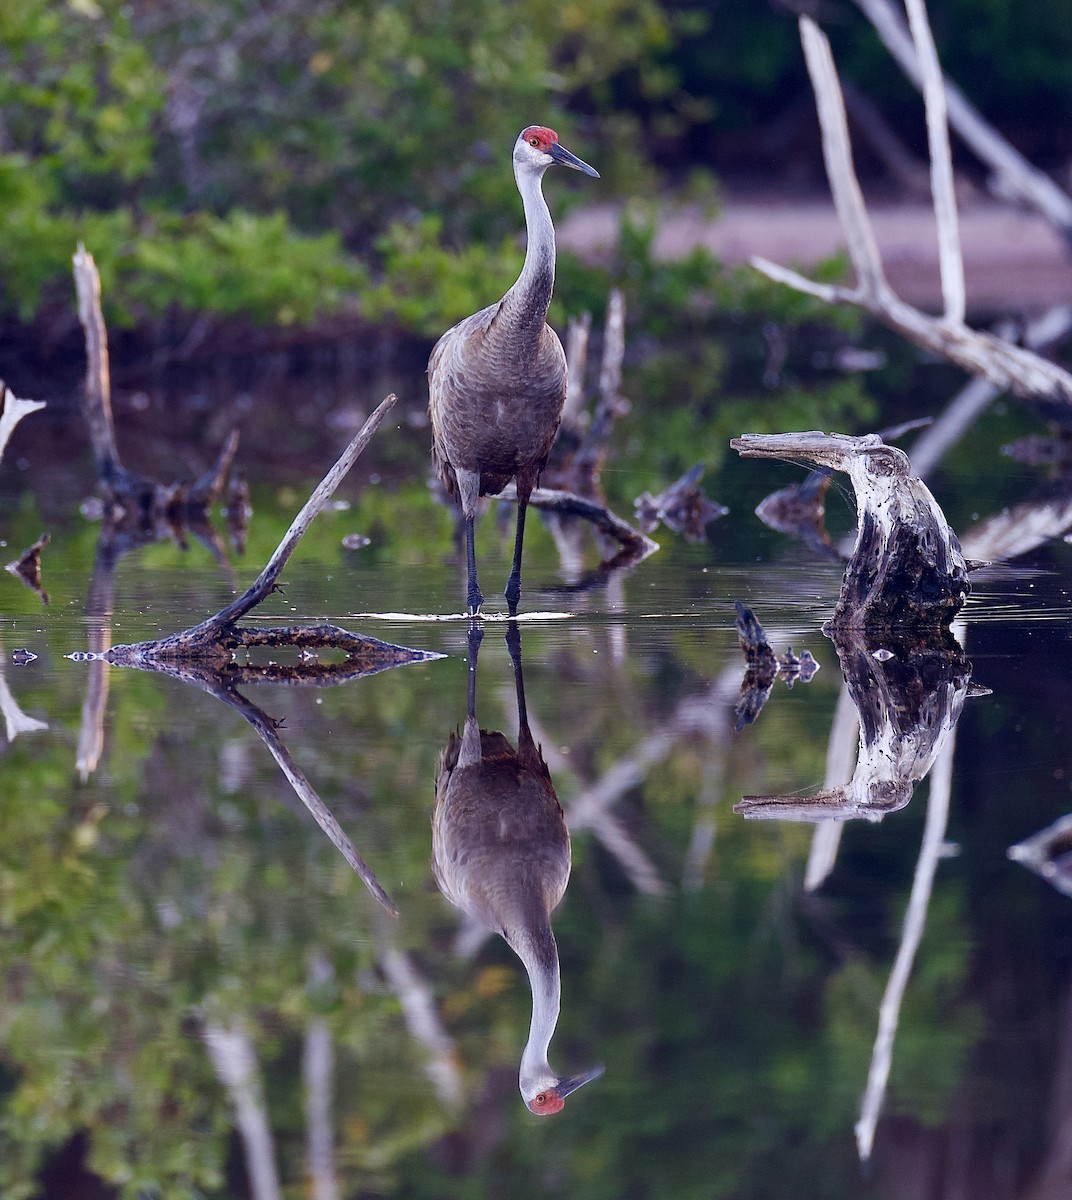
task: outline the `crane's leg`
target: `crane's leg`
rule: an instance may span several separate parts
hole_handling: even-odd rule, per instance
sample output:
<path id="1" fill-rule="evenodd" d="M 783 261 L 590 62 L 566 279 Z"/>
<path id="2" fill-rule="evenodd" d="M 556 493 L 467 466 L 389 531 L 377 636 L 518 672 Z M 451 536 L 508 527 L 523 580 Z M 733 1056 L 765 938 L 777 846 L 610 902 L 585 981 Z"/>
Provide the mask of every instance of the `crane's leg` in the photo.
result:
<path id="1" fill-rule="evenodd" d="M 531 487 L 523 487 L 522 482 L 517 480 L 518 506 L 513 561 L 511 570 L 504 593 L 507 602 L 510 617 L 516 615 L 517 609 L 521 594 L 521 565 L 526 513 Z"/>
<path id="2" fill-rule="evenodd" d="M 476 683 L 477 677 L 478 655 L 484 634 L 482 624 L 472 621 L 468 633 L 468 678 L 467 701 L 467 718 L 475 721 L 476 713 Z"/>
<path id="3" fill-rule="evenodd" d="M 478 583 L 475 554 L 475 541 L 474 526 L 479 494 L 479 472 L 454 469 L 465 525 L 467 576 L 467 603 L 470 616 L 478 615 L 483 599 Z"/>

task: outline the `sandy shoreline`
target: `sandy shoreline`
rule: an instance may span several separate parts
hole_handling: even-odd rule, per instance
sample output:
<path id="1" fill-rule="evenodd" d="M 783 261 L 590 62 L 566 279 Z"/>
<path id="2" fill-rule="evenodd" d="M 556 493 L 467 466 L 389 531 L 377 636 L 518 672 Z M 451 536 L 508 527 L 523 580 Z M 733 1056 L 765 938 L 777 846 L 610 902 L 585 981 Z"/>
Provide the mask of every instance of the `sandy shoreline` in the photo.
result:
<path id="1" fill-rule="evenodd" d="M 980 317 L 1001 313 L 1033 313 L 1058 303 L 1072 303 L 1072 252 L 1042 217 L 983 199 L 962 206 L 960 218 L 969 310 Z M 807 266 L 842 249 L 845 243 L 831 202 L 813 199 L 792 203 L 729 196 L 715 221 L 688 210 L 666 211 L 655 239 L 655 253 L 662 257 L 676 257 L 699 245 L 708 248 L 729 264 L 737 266 L 756 254 L 785 265 Z M 870 211 L 891 284 L 904 299 L 929 311 L 939 311 L 941 301 L 933 215 L 927 204 L 902 203 L 891 205 L 876 204 Z M 612 245 L 619 224 L 617 206 L 591 206 L 572 212 L 559 226 L 559 244 L 582 254 L 596 254 Z"/>

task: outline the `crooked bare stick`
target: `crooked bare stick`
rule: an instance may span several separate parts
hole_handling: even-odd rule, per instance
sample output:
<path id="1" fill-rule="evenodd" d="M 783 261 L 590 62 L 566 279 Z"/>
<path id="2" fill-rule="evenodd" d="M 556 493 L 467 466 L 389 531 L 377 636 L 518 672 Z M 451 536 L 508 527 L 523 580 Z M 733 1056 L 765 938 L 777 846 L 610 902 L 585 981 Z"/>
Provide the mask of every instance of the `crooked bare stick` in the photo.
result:
<path id="1" fill-rule="evenodd" d="M 1045 217 L 1068 242 L 1072 244 L 1072 198 L 1049 177 L 1026 160 L 979 112 L 952 81 L 943 79 L 950 123 L 973 152 L 995 172 L 997 187 L 993 189 L 1008 198 L 1028 203 Z M 853 0 L 873 25 L 889 52 L 916 87 L 921 85 L 921 71 L 912 38 L 901 14 L 890 0 Z"/>
<path id="2" fill-rule="evenodd" d="M 926 10 L 924 0 L 906 0 L 909 21 L 921 74 L 927 126 L 933 204 L 937 225 L 940 271 L 946 321 L 958 324 L 964 323 L 966 308 L 965 285 L 948 129 L 944 81 Z"/>
<path id="3" fill-rule="evenodd" d="M 605 505 L 572 492 L 556 489 L 537 487 L 530 496 L 530 506 L 544 511 L 566 515 L 578 516 L 590 522 L 599 530 L 617 540 L 628 554 L 632 564 L 641 561 L 659 548 L 658 544 L 634 528 L 615 514 Z M 497 498 L 508 501 L 516 500 L 516 488 L 510 483 Z"/>
<path id="4" fill-rule="evenodd" d="M 182 636 L 194 642 L 213 639 L 226 627 L 233 624 L 259 604 L 275 587 L 287 562 L 315 517 L 320 513 L 367 445 L 384 417 L 394 405 L 397 398 L 395 394 L 389 394 L 365 422 L 362 428 L 313 492 L 294 520 L 267 564 L 252 585 L 232 603 L 200 624 L 186 631 Z"/>
<path id="5" fill-rule="evenodd" d="M 295 793 L 371 894 L 386 912 L 395 918 L 400 915 L 398 909 L 329 809 L 299 767 L 279 736 L 275 725 L 260 708 L 233 689 L 220 689 L 213 692 L 239 712 L 256 731 L 287 779 Z"/>
<path id="6" fill-rule="evenodd" d="M 110 483 L 122 470 L 116 442 L 111 402 L 110 367 L 106 328 L 101 308 L 101 284 L 94 258 L 79 242 L 73 263 L 79 318 L 85 336 L 87 363 L 84 396 L 84 407 L 99 479 Z"/>

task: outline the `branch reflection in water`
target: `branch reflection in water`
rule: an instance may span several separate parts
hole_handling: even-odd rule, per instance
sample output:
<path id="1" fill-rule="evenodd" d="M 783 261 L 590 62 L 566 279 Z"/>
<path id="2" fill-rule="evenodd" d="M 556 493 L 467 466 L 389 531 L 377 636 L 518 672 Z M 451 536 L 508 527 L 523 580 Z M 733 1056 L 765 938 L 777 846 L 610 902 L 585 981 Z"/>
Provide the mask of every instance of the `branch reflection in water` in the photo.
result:
<path id="1" fill-rule="evenodd" d="M 477 663 L 483 632 L 476 623 L 469 630 L 469 671 L 467 713 L 462 735 L 452 732 L 441 755 L 436 781 L 431 863 L 438 887 L 449 901 L 484 926 L 500 934 L 525 965 L 532 994 L 532 1017 L 519 1071 L 519 1088 L 528 1109 L 539 1116 L 560 1112 L 569 1093 L 603 1073 L 601 1066 L 571 1077 L 560 1077 L 548 1064 L 548 1050 L 560 1013 L 561 991 L 558 948 L 550 925 L 550 914 L 562 899 L 571 871 L 570 835 L 547 766 L 530 730 L 524 694 L 520 628 L 512 621 L 505 636 L 514 671 L 519 721 L 516 749 L 503 733 L 480 729 L 476 714 Z"/>

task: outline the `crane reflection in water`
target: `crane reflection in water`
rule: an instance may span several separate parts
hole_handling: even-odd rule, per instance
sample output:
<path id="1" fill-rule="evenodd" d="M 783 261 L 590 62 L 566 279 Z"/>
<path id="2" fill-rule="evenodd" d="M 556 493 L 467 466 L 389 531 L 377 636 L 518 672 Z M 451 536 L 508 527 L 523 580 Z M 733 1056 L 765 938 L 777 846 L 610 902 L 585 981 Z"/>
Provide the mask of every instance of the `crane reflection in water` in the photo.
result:
<path id="1" fill-rule="evenodd" d="M 559 1017 L 561 994 L 558 950 L 549 919 L 564 894 L 571 868 L 570 838 L 548 768 L 528 726 L 521 661 L 521 635 L 516 623 L 511 621 L 506 637 L 515 679 L 519 724 L 516 749 L 503 733 L 481 730 L 476 715 L 476 674 L 482 631 L 475 623 L 469 631 L 469 678 L 467 716 L 462 734 L 452 733 L 442 754 L 436 782 L 431 865 L 438 886 L 448 900 L 484 926 L 500 934 L 525 965 L 532 994 L 531 1023 L 519 1070 L 519 1088 L 528 1109 L 539 1116 L 560 1112 L 569 1093 L 602 1074 L 603 1066 L 562 1078 L 548 1064 L 548 1049 Z"/>

